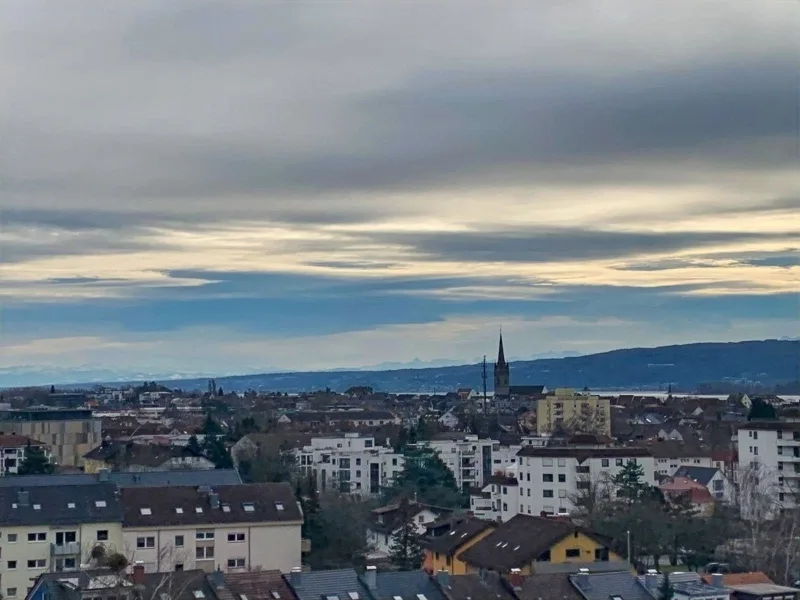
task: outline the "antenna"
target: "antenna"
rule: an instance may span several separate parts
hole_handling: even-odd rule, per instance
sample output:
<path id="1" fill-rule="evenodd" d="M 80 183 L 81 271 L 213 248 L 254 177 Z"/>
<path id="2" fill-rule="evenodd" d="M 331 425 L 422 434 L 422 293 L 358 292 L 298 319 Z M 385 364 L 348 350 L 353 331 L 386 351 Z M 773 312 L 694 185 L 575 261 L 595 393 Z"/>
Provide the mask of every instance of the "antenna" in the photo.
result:
<path id="1" fill-rule="evenodd" d="M 482 365 L 482 373 L 483 395 L 483 406 L 484 416 L 487 412 L 487 374 L 486 355 L 484 355 Z"/>

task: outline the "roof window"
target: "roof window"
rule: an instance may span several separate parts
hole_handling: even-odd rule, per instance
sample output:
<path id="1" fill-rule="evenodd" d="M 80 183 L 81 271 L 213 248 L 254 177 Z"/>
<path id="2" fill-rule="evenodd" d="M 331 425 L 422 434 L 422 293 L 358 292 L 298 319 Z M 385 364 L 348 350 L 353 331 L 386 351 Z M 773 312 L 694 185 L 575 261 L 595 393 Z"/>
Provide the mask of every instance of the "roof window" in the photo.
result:
<path id="1" fill-rule="evenodd" d="M 95 506 L 98 508 L 104 508 L 108 505 L 107 504 L 105 500 L 99 500 L 95 501 Z"/>
<path id="2" fill-rule="evenodd" d="M 230 505 L 228 504 L 222 504 L 222 511 L 228 513 L 230 512 Z"/>
<path id="3" fill-rule="evenodd" d="M 33 510 L 41 510 L 41 504 L 33 504 Z"/>
<path id="4" fill-rule="evenodd" d="M 198 515 L 199 514 L 203 513 L 203 508 L 201 507 L 195 507 L 195 511 Z"/>
<path id="5" fill-rule="evenodd" d="M 175 510 L 176 514 L 183 514 L 183 512 L 184 512 L 182 507 L 176 507 Z"/>
<path id="6" fill-rule="evenodd" d="M 284 509 L 284 506 L 282 502 L 275 502 L 275 506 L 276 510 L 281 511 L 285 510 Z"/>
<path id="7" fill-rule="evenodd" d="M 201 590 L 194 590 L 193 593 L 194 598 L 200 599 L 205 598 L 205 595 L 203 591 Z"/>
<path id="8" fill-rule="evenodd" d="M 243 508 L 245 512 L 254 512 L 255 508 L 254 503 L 250 502 L 247 502 L 243 503 Z"/>
<path id="9" fill-rule="evenodd" d="M 67 505 L 68 509 L 75 509 L 76 507 L 75 503 L 73 502 L 69 502 Z"/>
<path id="10" fill-rule="evenodd" d="M 147 516 L 152 515 L 152 511 L 151 508 L 147 507 L 141 507 L 140 510 L 141 515 L 143 515 Z"/>

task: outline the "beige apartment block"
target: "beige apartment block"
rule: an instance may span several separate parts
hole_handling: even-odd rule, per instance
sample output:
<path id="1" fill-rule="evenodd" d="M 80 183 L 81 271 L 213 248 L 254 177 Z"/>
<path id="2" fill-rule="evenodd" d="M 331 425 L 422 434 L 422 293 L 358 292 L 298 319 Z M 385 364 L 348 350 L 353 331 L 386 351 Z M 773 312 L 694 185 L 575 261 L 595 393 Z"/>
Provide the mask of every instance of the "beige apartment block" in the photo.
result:
<path id="1" fill-rule="evenodd" d="M 123 541 L 126 555 L 133 564 L 142 564 L 147 572 L 201 569 L 207 571 L 241 572 L 255 570 L 279 570 L 286 573 L 301 563 L 301 530 L 303 516 L 289 483 L 265 483 L 222 486 L 178 487 L 160 488 L 157 495 L 147 488 L 130 488 L 120 491 L 124 508 Z"/>
<path id="2" fill-rule="evenodd" d="M 536 401 L 537 435 L 546 435 L 563 428 L 578 432 L 611 435 L 610 399 L 584 393 L 576 393 L 572 388 L 557 388 L 554 392 Z"/>
<path id="3" fill-rule="evenodd" d="M 26 409 L 24 410 L 8 410 L 0 412 L 0 433 L 27 436 L 50 447 L 54 463 L 63 466 L 83 466 L 83 455 L 102 443 L 102 432 L 101 419 L 93 417 L 91 409 Z"/>
<path id="4" fill-rule="evenodd" d="M 21 485 L 0 487 L 0 506 L 3 510 L 0 525 L 0 588 L 4 600 L 23 600 L 39 575 L 49 572 L 74 570 L 91 560 L 92 550 L 101 545 L 108 554 L 122 549 L 122 512 L 116 486 L 108 482 L 82 485 L 60 485 L 25 487 Z"/>

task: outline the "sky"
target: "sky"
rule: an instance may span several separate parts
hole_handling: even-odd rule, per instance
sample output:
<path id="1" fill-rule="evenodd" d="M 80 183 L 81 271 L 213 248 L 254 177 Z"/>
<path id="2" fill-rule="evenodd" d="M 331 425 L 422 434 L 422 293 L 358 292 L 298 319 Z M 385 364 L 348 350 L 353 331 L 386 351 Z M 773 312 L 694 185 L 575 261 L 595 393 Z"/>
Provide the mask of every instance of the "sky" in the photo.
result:
<path id="1" fill-rule="evenodd" d="M 391 362 L 492 359 L 501 327 L 510 358 L 678 343 L 792 337 L 800 334 L 800 201 L 798 103 L 800 4 L 786 0 L 526 2 L 383 2 L 140 0 L 136 2 L 4 0 L 0 13 L 0 369 L 99 367 L 133 371 L 233 373 L 354 367 Z"/>

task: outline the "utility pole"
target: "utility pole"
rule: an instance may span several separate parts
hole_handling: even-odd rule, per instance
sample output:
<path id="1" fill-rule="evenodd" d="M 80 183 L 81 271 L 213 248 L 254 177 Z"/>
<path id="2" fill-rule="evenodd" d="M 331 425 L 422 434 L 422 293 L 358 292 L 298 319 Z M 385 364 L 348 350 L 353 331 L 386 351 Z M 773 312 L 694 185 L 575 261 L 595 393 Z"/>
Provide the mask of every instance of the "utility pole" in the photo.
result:
<path id="1" fill-rule="evenodd" d="M 487 374 L 486 355 L 484 355 L 482 365 L 482 373 L 483 395 L 483 407 L 484 415 L 488 414 L 487 413 Z"/>
<path id="2" fill-rule="evenodd" d="M 630 530 L 626 530 L 627 548 L 627 560 L 630 565 L 631 563 L 631 547 Z"/>

